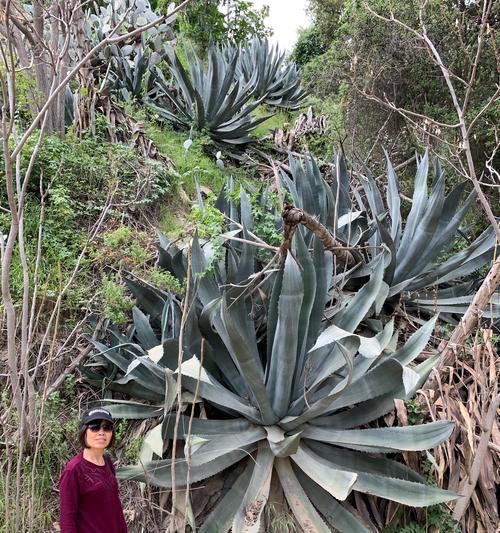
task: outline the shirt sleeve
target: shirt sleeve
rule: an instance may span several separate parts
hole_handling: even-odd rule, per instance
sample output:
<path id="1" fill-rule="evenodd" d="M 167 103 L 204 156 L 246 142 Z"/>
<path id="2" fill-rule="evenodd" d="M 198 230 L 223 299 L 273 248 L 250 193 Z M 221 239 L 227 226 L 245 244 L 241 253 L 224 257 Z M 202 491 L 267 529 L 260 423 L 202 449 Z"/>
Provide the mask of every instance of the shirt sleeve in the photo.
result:
<path id="1" fill-rule="evenodd" d="M 61 475 L 59 487 L 60 491 L 60 533 L 78 533 L 77 528 L 78 504 L 78 487 L 77 474 L 75 470 L 66 468 Z"/>

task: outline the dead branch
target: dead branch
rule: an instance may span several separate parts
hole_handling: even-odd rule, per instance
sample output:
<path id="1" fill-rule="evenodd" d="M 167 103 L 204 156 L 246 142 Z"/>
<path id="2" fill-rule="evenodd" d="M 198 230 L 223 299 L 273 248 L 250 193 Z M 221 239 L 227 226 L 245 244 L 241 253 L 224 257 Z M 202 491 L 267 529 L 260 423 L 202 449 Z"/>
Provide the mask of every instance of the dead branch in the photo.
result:
<path id="1" fill-rule="evenodd" d="M 342 243 L 335 239 L 325 226 L 324 226 L 315 218 L 301 209 L 299 209 L 289 204 L 285 204 L 282 214 L 284 225 L 284 230 L 283 241 L 279 251 L 282 256 L 286 255 L 291 246 L 291 241 L 296 229 L 299 224 L 303 225 L 316 235 L 322 242 L 326 250 L 330 251 L 337 257 L 337 265 L 341 268 L 354 266 L 356 261 L 352 252 L 345 247 Z"/>

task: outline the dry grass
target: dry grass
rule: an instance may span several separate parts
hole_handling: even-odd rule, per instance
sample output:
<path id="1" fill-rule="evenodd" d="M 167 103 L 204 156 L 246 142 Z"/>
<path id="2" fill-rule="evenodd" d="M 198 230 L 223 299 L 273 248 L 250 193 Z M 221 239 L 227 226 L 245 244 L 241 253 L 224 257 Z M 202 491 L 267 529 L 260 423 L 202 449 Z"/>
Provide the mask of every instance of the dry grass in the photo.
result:
<path id="1" fill-rule="evenodd" d="M 498 385 L 500 365 L 498 349 L 491 329 L 477 330 L 472 346 L 440 377 L 439 393 L 426 401 L 431 417 L 436 420 L 446 419 L 455 421 L 455 429 L 450 439 L 435 450 L 437 482 L 442 486 L 447 483 L 446 487 L 459 493 L 463 493 L 482 433 L 488 429 L 482 425 L 492 398 L 498 393 Z M 498 532 L 499 516 L 497 493 L 500 481 L 500 432 L 498 418 L 494 421 L 490 441 L 484 455 L 478 481 L 467 509 L 460 523 L 463 532 L 492 533 Z"/>

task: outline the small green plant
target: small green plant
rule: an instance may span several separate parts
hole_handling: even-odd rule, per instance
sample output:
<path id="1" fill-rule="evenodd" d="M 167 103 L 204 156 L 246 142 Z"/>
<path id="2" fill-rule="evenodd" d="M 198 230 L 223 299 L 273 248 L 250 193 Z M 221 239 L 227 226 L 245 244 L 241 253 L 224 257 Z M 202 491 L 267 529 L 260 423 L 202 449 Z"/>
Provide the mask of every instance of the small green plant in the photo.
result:
<path id="1" fill-rule="evenodd" d="M 160 270 L 156 268 L 149 271 L 149 280 L 157 287 L 163 290 L 169 290 L 177 294 L 183 294 L 185 288 L 174 275 L 169 272 L 165 270 Z"/>
<path id="2" fill-rule="evenodd" d="M 124 246 L 128 245 L 133 234 L 132 228 L 125 226 L 121 226 L 114 231 L 104 235 L 103 240 L 104 245 L 109 248 L 116 251 L 120 250 Z"/>
<path id="3" fill-rule="evenodd" d="M 440 533 L 459 533 L 460 531 L 457 523 L 451 516 L 449 511 L 445 505 L 441 504 L 427 507 L 425 511 L 424 523 L 412 520 L 407 523 L 400 524 L 395 526 L 388 526 L 383 529 L 381 533 L 428 533 L 432 531 L 437 531 Z M 405 522 L 404 515 L 406 511 L 401 508 L 396 514 L 396 520 L 401 521 Z"/>
<path id="4" fill-rule="evenodd" d="M 107 125 L 105 117 L 98 115 L 96 119 L 96 135 L 79 137 L 68 131 L 64 140 L 54 135 L 45 138 L 35 162 L 24 209 L 24 232 L 26 252 L 30 269 L 30 285 L 33 280 L 41 221 L 42 201 L 40 194 L 40 184 L 45 194 L 45 199 L 41 248 L 42 256 L 38 271 L 39 293 L 40 300 L 54 300 L 57 296 L 60 286 L 67 282 L 88 239 L 86 228 L 91 226 L 102 211 L 111 193 L 116 204 L 126 204 L 129 208 L 152 203 L 171 190 L 170 175 L 166 166 L 139 155 L 133 146 L 107 142 L 105 135 Z M 76 313 L 87 304 L 93 293 L 94 263 L 85 257 L 80 264 L 80 272 L 71 289 L 63 300 L 63 310 Z M 18 249 L 14 253 L 11 275 L 11 290 L 15 303 L 22 297 L 24 282 Z M 27 142 L 21 154 L 22 172 L 26 169 L 39 136 L 34 133 Z M 147 257 L 147 253 L 134 244 L 130 251 L 130 261 L 140 265 Z M 6 235 L 11 224 L 10 213 L 0 210 L 0 231 Z M 0 179 L 0 205 L 7 205 L 4 179 Z M 108 211 L 108 217 L 123 217 L 123 208 Z"/>
<path id="5" fill-rule="evenodd" d="M 33 518 L 32 531 L 51 531 L 54 520 L 52 515 L 53 489 L 63 465 L 77 450 L 75 447 L 79 425 L 79 416 L 75 408 L 67 409 L 67 400 L 57 391 L 47 397 L 43 403 L 40 396 L 35 397 L 36 416 L 32 423 L 32 428 L 38 436 L 36 443 L 36 452 L 25 455 L 19 465 L 21 496 L 19 503 L 22 516 L 28 517 L 31 508 Z M 10 475 L 9 486 L 5 486 L 7 482 L 5 464 L 16 465 L 19 459 L 19 450 L 11 446 L 7 454 L 5 447 L 0 447 L 0 464 L 2 464 L 2 476 L 0 484 L 0 532 L 8 531 L 2 527 L 6 522 L 7 506 L 13 503 L 12 497 L 16 487 L 16 472 Z M 11 411 L 7 423 L 1 428 L 18 427 L 16 412 Z M 6 389 L 0 398 L 0 407 L 2 411 L 11 404 Z M 23 523 L 18 530 L 27 531 L 26 523 Z M 12 438 L 2 433 L 2 440 Z"/>
<path id="6" fill-rule="evenodd" d="M 68 399 L 72 399 L 75 397 L 76 393 L 76 378 L 74 374 L 69 374 L 64 381 L 64 383 L 63 387 L 64 393 L 67 398 Z"/>
<path id="7" fill-rule="evenodd" d="M 299 533 L 299 530 L 294 519 L 293 515 L 287 512 L 283 508 L 283 506 L 279 506 L 269 502 L 265 509 L 265 515 L 269 533 Z"/>
<path id="8" fill-rule="evenodd" d="M 103 275 L 100 291 L 99 290 L 103 306 L 103 313 L 104 317 L 119 325 L 122 325 L 126 323 L 128 319 L 128 314 L 132 309 L 134 304 L 131 298 L 126 295 L 126 288 L 121 282 L 119 276 L 111 276 Z"/>
<path id="9" fill-rule="evenodd" d="M 405 402 L 407 410 L 408 418 L 408 422 L 410 425 L 414 425 L 423 423 L 424 419 L 424 415 L 421 408 L 418 404 L 415 399 L 411 399 Z"/>
<path id="10" fill-rule="evenodd" d="M 195 225 L 199 235 L 202 238 L 209 238 L 219 236 L 223 231 L 225 222 L 223 213 L 213 206 L 216 200 L 215 195 L 210 194 L 204 203 L 203 207 L 197 204 L 192 207 L 189 218 Z"/>
<path id="11" fill-rule="evenodd" d="M 115 424 L 115 445 L 118 447 L 124 438 L 129 427 L 129 420 L 127 419 L 119 419 Z"/>
<path id="12" fill-rule="evenodd" d="M 124 459 L 128 462 L 136 463 L 139 459 L 142 446 L 144 438 L 141 436 L 130 439 L 126 444 L 124 452 Z"/>
<path id="13" fill-rule="evenodd" d="M 150 256 L 148 248 L 148 237 L 144 232 L 138 231 L 126 225 L 122 225 L 112 231 L 103 235 L 103 247 L 99 247 L 95 250 L 94 255 L 95 260 L 101 265 L 107 265 L 134 270 L 143 266 Z"/>

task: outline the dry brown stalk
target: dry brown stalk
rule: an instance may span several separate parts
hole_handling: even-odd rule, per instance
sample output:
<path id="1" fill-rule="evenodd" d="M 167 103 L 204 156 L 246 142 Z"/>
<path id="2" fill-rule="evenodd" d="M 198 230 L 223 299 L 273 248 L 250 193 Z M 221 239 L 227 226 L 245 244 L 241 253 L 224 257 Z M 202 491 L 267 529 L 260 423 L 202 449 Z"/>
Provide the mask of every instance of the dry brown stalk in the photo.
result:
<path id="1" fill-rule="evenodd" d="M 499 519 L 496 490 L 500 481 L 500 455 L 497 450 L 500 443 L 500 435 L 499 422 L 496 413 L 498 409 L 498 376 L 500 372 L 500 358 L 493 341 L 493 331 L 488 329 L 476 331 L 473 346 L 457 359 L 455 365 L 451 367 L 438 378 L 439 387 L 427 408 L 433 420 L 454 420 L 455 429 L 449 440 L 437 448 L 432 452 L 437 466 L 435 470 L 437 484 L 463 495 L 454 508 L 454 517 L 458 520 L 463 531 L 482 531 L 488 533 L 496 533 Z"/>
<path id="2" fill-rule="evenodd" d="M 470 472 L 468 481 L 461 492 L 464 496 L 456 503 L 453 514 L 453 518 L 458 521 L 462 518 L 468 506 L 476 486 L 488 449 L 488 443 L 490 439 L 500 403 L 500 394 L 497 394 L 492 400 L 484 419 L 483 430 Z"/>
<path id="3" fill-rule="evenodd" d="M 301 209 L 295 207 L 289 204 L 285 204 L 282 214 L 284 225 L 284 232 L 283 241 L 280 250 L 281 254 L 285 256 L 291 245 L 291 241 L 296 229 L 299 224 L 303 225 L 316 235 L 322 242 L 326 250 L 330 251 L 336 256 L 338 268 L 351 267 L 356 263 L 355 259 L 351 251 L 347 249 L 345 245 L 335 239 L 333 235 L 315 218 Z"/>

